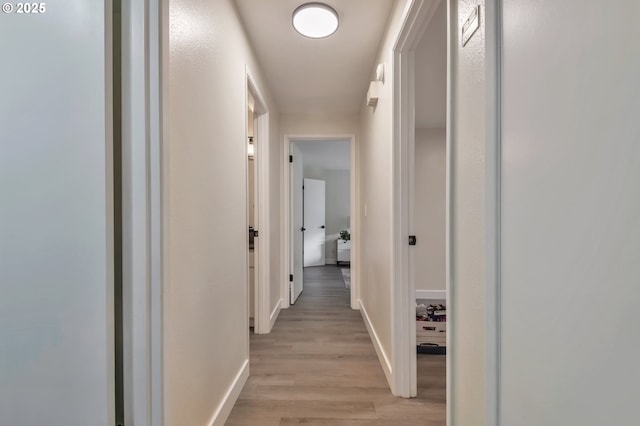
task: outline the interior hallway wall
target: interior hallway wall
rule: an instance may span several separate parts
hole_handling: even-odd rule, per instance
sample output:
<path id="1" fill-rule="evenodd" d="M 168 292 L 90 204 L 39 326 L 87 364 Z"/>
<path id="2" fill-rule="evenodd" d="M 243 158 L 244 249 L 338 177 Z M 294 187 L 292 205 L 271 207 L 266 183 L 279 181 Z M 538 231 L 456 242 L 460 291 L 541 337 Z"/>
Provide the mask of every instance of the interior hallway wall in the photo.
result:
<path id="1" fill-rule="evenodd" d="M 357 235 L 360 251 L 358 269 L 362 271 L 360 295 L 361 307 L 369 318 L 373 336 L 383 354 L 378 355 L 387 372 L 391 372 L 392 356 L 391 339 L 392 247 L 392 193 L 393 93 L 393 47 L 401 27 L 406 1 L 398 1 L 395 5 L 375 63 L 385 63 L 385 83 L 380 87 L 378 104 L 375 108 L 365 106 L 364 101 L 360 116 L 361 137 L 357 147 L 359 194 L 357 212 L 360 222 L 360 228 Z M 375 80 L 375 67 L 372 63 L 371 79 Z"/>
<path id="2" fill-rule="evenodd" d="M 165 3 L 169 17 L 164 31 L 168 33 L 168 51 L 164 52 L 168 75 L 168 94 L 164 119 L 169 133 L 164 142 L 166 165 L 164 181 L 166 210 L 165 259 L 166 269 L 164 301 L 164 344 L 165 426 L 207 425 L 213 418 L 215 426 L 223 423 L 227 409 L 235 402 L 223 400 L 233 387 L 247 365 L 249 350 L 248 344 L 247 227 L 246 89 L 245 64 L 249 66 L 267 103 L 272 136 L 279 135 L 277 113 L 248 42 L 233 1 L 173 0 Z M 271 263 L 279 265 L 279 215 L 276 201 L 273 211 Z M 280 170 L 279 140 L 273 137 L 269 157 L 272 170 Z M 268 195 L 279 200 L 279 189 Z"/>
<path id="3" fill-rule="evenodd" d="M 452 312 L 453 319 L 448 327 L 452 350 L 449 355 L 451 364 L 450 402 L 452 425 L 485 425 L 486 387 L 486 303 L 487 293 L 486 272 L 485 199 L 487 194 L 485 165 L 486 159 L 486 96 L 485 2 L 474 0 L 452 0 L 451 4 L 451 83 L 452 87 L 450 140 L 451 168 L 451 260 L 451 284 L 448 310 Z M 459 36 L 469 14 L 480 4 L 480 28 L 463 48 Z"/>
<path id="4" fill-rule="evenodd" d="M 348 115 L 316 114 L 282 114 L 280 117 L 280 128 L 283 139 L 285 135 L 342 135 L 357 134 L 358 130 L 358 114 Z"/>
<path id="5" fill-rule="evenodd" d="M 640 345 L 638 306 L 640 299 L 640 112 L 640 49 L 637 19 L 640 14 L 640 3 L 630 0 L 610 2 L 593 1 L 531 2 L 524 0 L 504 0 L 503 4 L 502 99 L 502 191 L 501 332 L 501 425 L 518 426 L 541 425 L 574 425 L 589 426 L 633 424 L 637 422 Z"/>
<path id="6" fill-rule="evenodd" d="M 446 139 L 445 129 L 417 129 L 415 137 L 415 182 L 416 180 L 414 207 L 414 229 L 419 243 L 414 247 L 415 257 L 415 287 L 416 291 L 425 290 L 436 290 L 444 292 L 446 288 L 446 266 L 445 262 L 446 246 L 445 234 L 446 228 Z"/>

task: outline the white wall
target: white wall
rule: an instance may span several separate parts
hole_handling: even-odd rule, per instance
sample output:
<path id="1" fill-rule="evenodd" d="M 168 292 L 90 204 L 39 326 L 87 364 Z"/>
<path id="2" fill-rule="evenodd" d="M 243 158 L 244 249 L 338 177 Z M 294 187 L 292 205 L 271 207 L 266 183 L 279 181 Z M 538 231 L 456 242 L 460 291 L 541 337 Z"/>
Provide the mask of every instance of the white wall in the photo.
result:
<path id="1" fill-rule="evenodd" d="M 203 2 L 196 0 L 174 0 L 168 4 L 168 50 L 165 54 L 168 68 L 167 138 L 164 142 L 168 168 L 165 172 L 165 186 L 167 201 L 166 260 L 168 274 L 165 287 L 164 355 L 165 359 L 165 425 L 205 425 L 213 419 L 221 426 L 240 386 L 233 387 L 236 379 L 246 373 L 249 350 L 248 343 L 247 226 L 246 89 L 245 64 L 250 67 L 270 111 L 270 131 L 277 136 L 277 112 L 253 55 L 232 1 Z M 274 155 L 268 155 L 274 169 L 279 170 L 279 141 L 274 137 Z M 273 264 L 279 264 L 280 248 L 275 246 Z M 228 391 L 232 391 L 230 400 L 223 401 Z"/>
<path id="2" fill-rule="evenodd" d="M 392 199 L 391 184 L 392 180 L 393 68 L 393 46 L 398 36 L 406 1 L 398 1 L 395 5 L 386 33 L 382 41 L 375 63 L 385 63 L 385 84 L 380 87 L 378 105 L 374 108 L 363 106 L 360 117 L 360 136 L 357 149 L 359 197 L 356 213 L 360 221 L 360 229 L 355 233 L 360 250 L 358 270 L 361 274 L 360 302 L 370 327 L 372 337 L 379 350 L 378 354 L 383 367 L 390 374 L 392 361 L 391 334 L 392 246 Z M 375 76 L 375 68 L 372 64 L 372 80 Z"/>
<path id="3" fill-rule="evenodd" d="M 341 115 L 329 114 L 283 114 L 280 118 L 280 129 L 282 135 L 319 135 L 346 135 L 357 134 L 358 130 L 358 114 L 350 115 L 345 114 Z"/>
<path id="4" fill-rule="evenodd" d="M 105 49 L 110 13 L 102 1 L 67 0 L 62 8 L 48 3 L 48 10 L 39 16 L 0 13 L 0 55 L 4 64 L 0 71 L 0 242 L 0 425 L 112 425 L 114 421 L 113 356 L 113 177 L 111 125 L 110 48 Z"/>
<path id="5" fill-rule="evenodd" d="M 502 249 L 501 424 L 509 426 L 635 424 L 637 417 L 640 347 L 638 304 L 640 296 L 640 140 L 638 77 L 640 73 L 640 48 L 636 18 L 640 15 L 640 4 L 634 1 L 601 2 L 593 0 L 540 3 L 516 0 L 505 0 L 503 5 L 502 138 Z"/>
<path id="6" fill-rule="evenodd" d="M 486 144 L 485 137 L 486 126 L 485 93 L 486 89 L 485 36 L 485 2 L 473 0 L 453 0 L 451 4 L 451 80 L 452 88 L 450 132 L 451 178 L 450 222 L 451 230 L 451 274 L 449 307 L 452 312 L 452 321 L 448 327 L 451 349 L 449 356 L 451 368 L 450 395 L 451 425 L 485 425 L 485 394 L 486 360 L 485 356 L 486 280 L 485 198 L 487 193 L 485 181 Z M 481 5 L 480 28 L 464 48 L 458 37 L 469 14 L 477 4 Z"/>
<path id="7" fill-rule="evenodd" d="M 414 214 L 415 220 L 414 229 L 419 243 L 414 247 L 415 259 L 415 291 L 434 290 L 444 292 L 446 288 L 445 258 L 446 248 L 445 234 L 446 226 L 445 216 L 446 206 L 446 150 L 445 129 L 417 129 L 415 139 L 415 182 Z"/>

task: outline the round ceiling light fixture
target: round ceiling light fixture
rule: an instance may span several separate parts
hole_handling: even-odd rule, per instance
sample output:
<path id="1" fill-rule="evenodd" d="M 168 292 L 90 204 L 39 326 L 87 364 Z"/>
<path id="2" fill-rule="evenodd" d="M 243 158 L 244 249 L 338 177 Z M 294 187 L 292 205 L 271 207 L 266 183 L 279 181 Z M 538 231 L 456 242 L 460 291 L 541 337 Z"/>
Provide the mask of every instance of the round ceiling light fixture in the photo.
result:
<path id="1" fill-rule="evenodd" d="M 338 29 L 339 21 L 337 12 L 329 6 L 323 3 L 312 2 L 304 4 L 295 9 L 293 13 L 293 26 L 301 35 L 311 38 L 322 38 L 330 36 Z"/>

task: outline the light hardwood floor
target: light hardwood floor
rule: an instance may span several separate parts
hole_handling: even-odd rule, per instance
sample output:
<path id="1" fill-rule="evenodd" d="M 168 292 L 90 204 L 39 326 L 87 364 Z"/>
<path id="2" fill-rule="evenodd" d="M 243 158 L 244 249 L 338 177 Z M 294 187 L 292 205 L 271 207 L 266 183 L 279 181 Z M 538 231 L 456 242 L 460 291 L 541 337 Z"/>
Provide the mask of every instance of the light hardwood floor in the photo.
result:
<path id="1" fill-rule="evenodd" d="M 270 335 L 251 335 L 250 376 L 225 426 L 291 426 L 295 425 L 320 426 L 445 426 L 445 355 L 418 354 L 418 398 L 410 399 L 396 398 L 391 394 L 359 311 L 351 310 L 349 306 L 349 291 L 345 288 L 339 268 L 332 266 L 305 268 L 304 291 L 296 303 L 289 310 L 283 310 Z"/>

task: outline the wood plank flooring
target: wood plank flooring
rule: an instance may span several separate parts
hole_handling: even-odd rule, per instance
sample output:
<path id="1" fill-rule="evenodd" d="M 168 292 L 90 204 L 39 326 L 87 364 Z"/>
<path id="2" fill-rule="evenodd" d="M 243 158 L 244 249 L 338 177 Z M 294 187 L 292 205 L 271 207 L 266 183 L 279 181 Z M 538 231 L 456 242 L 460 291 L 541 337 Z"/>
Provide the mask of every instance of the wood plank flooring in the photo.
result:
<path id="1" fill-rule="evenodd" d="M 446 408 L 445 355 L 418 354 L 418 398 L 408 399 L 396 398 L 391 394 L 359 311 L 350 310 L 349 292 L 344 286 L 340 269 L 334 266 L 305 268 L 304 291 L 296 303 L 289 310 L 283 310 L 270 335 L 251 335 L 250 376 L 225 426 L 415 426 L 444 426 Z"/>

